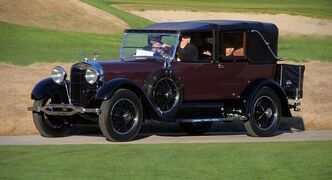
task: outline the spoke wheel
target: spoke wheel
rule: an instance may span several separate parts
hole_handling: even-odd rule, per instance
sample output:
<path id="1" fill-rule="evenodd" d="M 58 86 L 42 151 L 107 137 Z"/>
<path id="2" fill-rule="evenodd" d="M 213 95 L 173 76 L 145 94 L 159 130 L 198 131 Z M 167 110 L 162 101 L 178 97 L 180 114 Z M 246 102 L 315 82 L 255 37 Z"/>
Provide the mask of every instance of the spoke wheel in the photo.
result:
<path id="1" fill-rule="evenodd" d="M 112 97 L 108 100 L 102 102 L 100 109 L 101 109 L 101 113 L 99 116 L 99 125 L 102 132 L 106 139 L 112 141 L 129 141 L 135 138 L 139 131 L 143 120 L 143 110 L 141 102 L 139 98 L 136 94 L 129 90 L 125 89 L 121 89 L 116 91 Z"/>
<path id="2" fill-rule="evenodd" d="M 254 136 L 262 136 L 264 137 L 269 136 L 273 136 L 278 129 L 280 125 L 281 108 L 281 104 L 278 95 L 272 89 L 267 87 L 264 87 L 258 91 L 253 99 L 251 109 L 250 108 L 251 115 L 248 121 L 245 122 L 244 125 L 249 135 Z"/>
<path id="3" fill-rule="evenodd" d="M 124 98 L 119 100 L 113 105 L 110 116 L 112 120 L 111 124 L 115 131 L 119 133 L 120 134 L 125 134 L 129 132 L 137 125 L 138 121 L 138 113 L 137 109 L 133 103 L 133 102 L 128 99 Z"/>
<path id="4" fill-rule="evenodd" d="M 152 99 L 157 109 L 162 113 L 166 113 L 172 110 L 175 106 L 178 103 L 180 94 L 179 93 L 178 88 L 176 84 L 173 79 L 167 78 L 161 78 L 157 83 L 153 91 L 153 95 Z"/>
<path id="5" fill-rule="evenodd" d="M 273 101 L 270 97 L 266 96 L 262 96 L 256 100 L 254 107 L 254 118 L 256 121 L 256 123 L 257 127 L 263 130 L 266 130 L 270 128 L 278 118 L 278 115 L 275 103 Z"/>
<path id="6" fill-rule="evenodd" d="M 143 86 L 143 88 L 154 107 L 154 109 L 161 117 L 166 118 L 174 118 L 177 114 L 179 109 L 182 104 L 183 98 L 183 85 L 181 80 L 175 71 L 171 69 L 159 69 L 161 70 L 154 71 L 150 73 Z"/>

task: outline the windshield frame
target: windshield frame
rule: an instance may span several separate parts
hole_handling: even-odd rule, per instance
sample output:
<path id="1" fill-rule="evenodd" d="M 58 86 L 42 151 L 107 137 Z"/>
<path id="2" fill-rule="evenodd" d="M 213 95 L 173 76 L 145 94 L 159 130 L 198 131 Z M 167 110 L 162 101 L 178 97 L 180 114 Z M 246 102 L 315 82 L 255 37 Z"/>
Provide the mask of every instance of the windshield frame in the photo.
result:
<path id="1" fill-rule="evenodd" d="M 140 59 L 158 59 L 164 61 L 166 60 L 167 64 L 168 63 L 172 62 L 175 58 L 177 49 L 178 47 L 180 35 L 180 33 L 176 32 L 172 33 L 168 32 L 153 32 L 147 31 L 145 32 L 125 32 L 123 36 L 123 39 L 121 44 L 120 53 L 119 57 L 121 61 L 127 61 L 125 60 L 130 61 L 133 59 L 137 60 Z M 124 45 L 127 39 L 127 35 L 130 34 L 146 34 L 144 35 L 153 34 L 160 34 L 161 36 L 164 35 L 175 35 L 175 41 L 174 50 L 170 59 L 160 58 L 152 56 L 138 56 L 131 58 L 124 58 L 123 55 L 123 51 Z"/>

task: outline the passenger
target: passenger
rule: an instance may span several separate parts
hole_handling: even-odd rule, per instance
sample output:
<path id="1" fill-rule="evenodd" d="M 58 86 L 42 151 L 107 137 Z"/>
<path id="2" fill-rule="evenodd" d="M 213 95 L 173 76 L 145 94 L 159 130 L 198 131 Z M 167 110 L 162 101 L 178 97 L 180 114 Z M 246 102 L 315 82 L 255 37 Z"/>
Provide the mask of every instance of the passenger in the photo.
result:
<path id="1" fill-rule="evenodd" d="M 183 35 L 180 40 L 178 51 L 178 56 L 179 60 L 184 61 L 196 61 L 198 57 L 198 51 L 196 47 L 192 44 L 190 44 L 190 41 L 191 39 L 189 35 Z"/>
<path id="2" fill-rule="evenodd" d="M 202 44 L 203 50 L 201 51 L 203 56 L 206 58 L 211 59 L 212 55 L 212 47 L 213 41 L 212 37 L 208 37 L 203 45 Z"/>

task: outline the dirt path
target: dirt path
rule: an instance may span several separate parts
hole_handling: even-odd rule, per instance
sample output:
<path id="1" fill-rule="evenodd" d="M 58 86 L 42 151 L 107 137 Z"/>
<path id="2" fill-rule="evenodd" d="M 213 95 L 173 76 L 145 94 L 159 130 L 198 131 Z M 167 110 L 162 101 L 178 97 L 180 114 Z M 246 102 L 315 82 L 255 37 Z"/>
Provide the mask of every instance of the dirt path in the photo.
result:
<path id="1" fill-rule="evenodd" d="M 106 141 L 105 138 L 100 135 L 78 136 L 71 136 L 63 138 L 45 138 L 38 135 L 20 136 L 0 136 L 0 145 L 40 145 L 63 144 L 154 144 L 177 143 L 213 143 L 248 142 L 275 142 L 298 141 L 332 141 L 332 130 L 322 130 L 320 131 L 310 131 L 290 133 L 283 133 L 279 135 L 272 137 L 260 138 L 250 137 L 244 134 L 234 133 L 232 134 L 210 133 L 206 135 L 196 136 L 189 136 L 182 133 L 164 133 L 155 135 L 151 134 L 140 134 L 136 140 L 129 142 L 125 142 L 117 143 Z"/>
<path id="2" fill-rule="evenodd" d="M 231 20 L 247 20 L 269 22 L 275 23 L 279 28 L 279 32 L 283 35 L 332 35 L 332 21 L 301 16 L 296 16 L 284 14 L 279 14 L 275 15 L 265 14 L 241 13 L 234 13 L 212 12 L 201 12 L 179 11 L 175 11 L 150 10 L 146 11 L 129 11 L 134 14 L 148 19 L 155 22 L 179 21 L 198 20 L 224 19 Z"/>
<path id="3" fill-rule="evenodd" d="M 71 64 L 56 63 L 48 64 L 35 64 L 25 67 L 18 66 L 0 63 L 0 94 L 2 95 L 0 99 L 0 135 L 33 134 L 37 133 L 33 124 L 31 112 L 27 112 L 26 108 L 32 105 L 33 102 L 30 98 L 31 90 L 38 81 L 44 78 L 49 77 L 51 69 L 56 65 L 62 65 L 69 71 Z M 302 102 L 302 112 L 292 114 L 299 117 L 295 118 L 300 121 L 302 125 L 306 129 L 332 129 L 332 95 L 331 91 L 332 87 L 332 83 L 331 79 L 332 75 L 332 63 L 320 62 L 311 62 L 307 63 L 303 63 L 306 67 L 304 83 L 304 98 Z"/>
<path id="4" fill-rule="evenodd" d="M 120 19 L 110 14 L 78 0 L 0 0 L 0 21 L 16 24 L 37 27 L 48 29 L 63 30 L 67 31 L 84 32 L 108 34 L 111 33 L 122 32 L 124 28 L 129 27 L 127 23 Z"/>

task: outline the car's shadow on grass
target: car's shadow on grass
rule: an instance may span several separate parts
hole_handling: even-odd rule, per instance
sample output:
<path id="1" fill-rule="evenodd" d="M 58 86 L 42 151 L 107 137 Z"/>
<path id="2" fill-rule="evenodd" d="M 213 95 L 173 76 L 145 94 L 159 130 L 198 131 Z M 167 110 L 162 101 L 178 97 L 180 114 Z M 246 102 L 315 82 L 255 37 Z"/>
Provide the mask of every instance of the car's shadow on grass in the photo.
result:
<path id="1" fill-rule="evenodd" d="M 143 139 L 154 135 L 157 136 L 173 137 L 192 136 L 194 137 L 196 135 L 190 135 L 185 133 L 177 123 L 164 123 L 151 121 L 143 124 L 141 129 L 139 133 L 134 140 Z M 233 121 L 231 122 L 218 122 L 214 123 L 209 131 L 201 136 L 213 136 L 218 135 L 222 136 L 229 135 L 243 135 L 247 134 L 243 122 L 239 121 Z M 302 117 L 293 117 L 291 118 L 282 118 L 279 130 L 276 132 L 275 136 L 277 136 L 286 133 L 291 133 L 299 131 L 304 131 L 305 129 Z M 78 127 L 75 127 L 73 135 L 78 135 L 96 136 L 101 137 L 103 136 L 98 126 L 82 126 Z"/>

